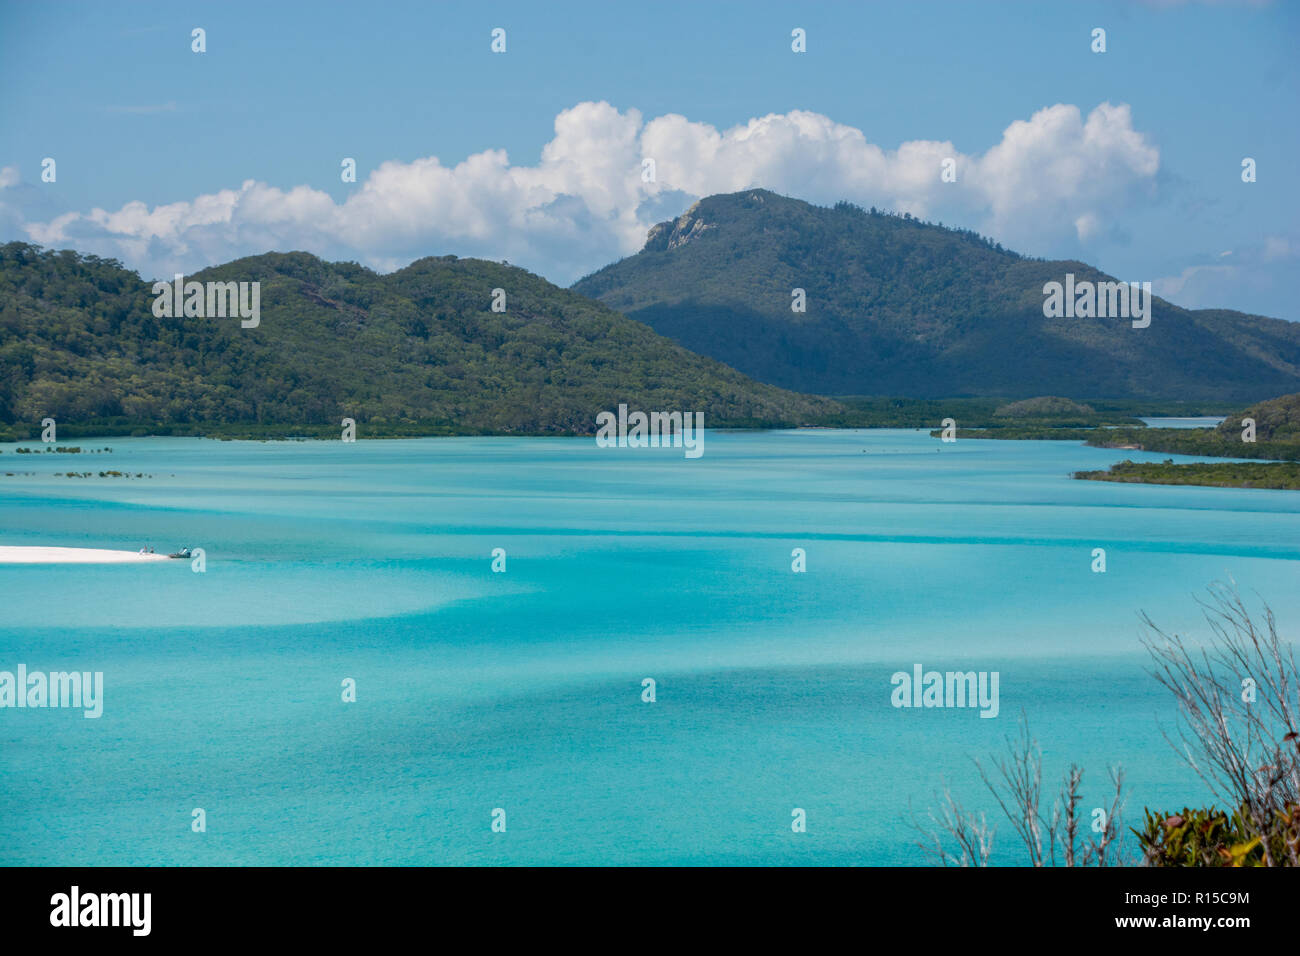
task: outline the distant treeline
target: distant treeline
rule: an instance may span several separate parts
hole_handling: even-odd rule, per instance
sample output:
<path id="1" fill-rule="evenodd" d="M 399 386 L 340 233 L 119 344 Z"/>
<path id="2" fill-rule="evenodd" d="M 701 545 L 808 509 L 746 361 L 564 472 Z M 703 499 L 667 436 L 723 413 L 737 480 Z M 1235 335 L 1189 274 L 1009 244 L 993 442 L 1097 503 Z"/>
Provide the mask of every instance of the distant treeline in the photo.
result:
<path id="1" fill-rule="evenodd" d="M 1127 428 L 1093 431 L 1086 440 L 1089 445 L 1096 447 L 1122 448 L 1194 456 L 1224 457 L 1294 461 L 1300 460 L 1300 442 L 1259 440 L 1245 443 L 1240 436 L 1230 437 L 1215 429 Z"/>
<path id="2" fill-rule="evenodd" d="M 1300 490 L 1300 464 L 1294 461 L 1276 462 L 1225 462 L 1203 463 L 1138 463 L 1126 460 L 1113 465 L 1109 470 L 1076 472 L 1073 477 L 1088 480 L 1158 484 L 1296 490 Z"/>
<path id="3" fill-rule="evenodd" d="M 1062 418 L 1009 419 L 997 413 L 1008 406 L 1005 398 L 920 399 L 852 396 L 839 398 L 830 411 L 807 415 L 803 425 L 837 428 L 895 428 L 936 429 L 946 417 L 958 422 L 958 437 L 1077 440 L 1088 441 L 1097 425 L 1141 425 L 1138 416 L 1196 417 L 1228 414 L 1233 409 L 1200 403 L 1119 401 L 1100 400 L 1089 402 L 1095 414 Z M 318 423 L 139 422 L 118 416 L 57 423 L 59 436 L 67 439 L 103 436 L 162 436 L 246 439 L 279 438 L 337 438 L 341 430 L 340 422 Z M 465 435 L 519 435 L 518 430 L 482 428 L 468 423 L 459 427 L 444 420 L 373 421 L 357 418 L 358 438 L 388 438 Z M 38 421 L 0 424 L 0 441 L 33 440 L 41 435 Z M 735 417 L 716 424 L 725 428 L 754 429 L 790 427 L 791 421 L 771 418 Z M 590 428 L 546 431 L 552 435 L 591 434 Z M 714 422 L 706 417 L 706 427 L 714 427 Z"/>

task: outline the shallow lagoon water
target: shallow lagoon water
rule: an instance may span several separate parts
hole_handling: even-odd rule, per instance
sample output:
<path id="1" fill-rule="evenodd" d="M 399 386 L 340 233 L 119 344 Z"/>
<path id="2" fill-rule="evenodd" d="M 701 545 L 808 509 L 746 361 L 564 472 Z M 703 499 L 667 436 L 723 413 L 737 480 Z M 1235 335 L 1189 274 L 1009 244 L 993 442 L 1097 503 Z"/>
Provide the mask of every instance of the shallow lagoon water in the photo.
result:
<path id="1" fill-rule="evenodd" d="M 1144 417 L 1140 420 L 1149 427 L 1166 428 L 1211 428 L 1221 424 L 1225 419 L 1222 415 L 1212 417 Z"/>
<path id="2" fill-rule="evenodd" d="M 2 542 L 112 548 L 203 546 L 208 571 L 195 575 L 188 564 L 0 568 L 0 668 L 104 671 L 104 717 L 59 710 L 0 710 L 0 864 L 902 863 L 924 863 L 906 821 L 946 782 L 971 805 L 991 811 L 970 759 L 998 752 L 1023 711 L 1043 745 L 1048 780 L 1082 763 L 1087 807 L 1104 802 L 1106 767 L 1119 762 L 1128 773 L 1130 824 L 1145 806 L 1177 807 L 1208 796 L 1160 735 L 1174 718 L 1168 697 L 1145 672 L 1137 612 L 1183 632 L 1204 633 L 1193 598 L 1227 575 L 1271 602 L 1288 636 L 1300 625 L 1300 496 L 1288 492 L 1079 482 L 1070 472 L 1169 455 L 1091 448 L 1068 442 L 935 441 L 924 431 L 707 432 L 704 457 L 688 461 L 679 449 L 598 449 L 591 439 L 471 438 L 356 442 L 219 442 L 182 438 L 77 441 L 112 455 L 0 455 Z M 982 720 L 975 709 L 894 709 L 889 676 L 918 662 L 928 669 L 1000 672 L 1000 716 Z M 153 478 L 54 478 L 54 471 L 113 468 Z M 1006 823 L 999 828 L 999 858 L 1017 860 Z M 807 810 L 808 833 L 790 832 L 793 807 Z M 807 574 L 790 572 L 794 547 L 807 550 Z M 1090 571 L 1094 547 L 1107 549 L 1107 573 Z M 342 679 L 357 680 L 357 703 L 340 701 Z M 491 551 L 507 550 L 507 573 L 491 573 Z M 190 832 L 193 808 L 207 811 L 207 833 Z M 507 810 L 507 833 L 490 831 L 495 807 Z M 657 702 L 641 702 L 644 677 L 657 680 Z"/>

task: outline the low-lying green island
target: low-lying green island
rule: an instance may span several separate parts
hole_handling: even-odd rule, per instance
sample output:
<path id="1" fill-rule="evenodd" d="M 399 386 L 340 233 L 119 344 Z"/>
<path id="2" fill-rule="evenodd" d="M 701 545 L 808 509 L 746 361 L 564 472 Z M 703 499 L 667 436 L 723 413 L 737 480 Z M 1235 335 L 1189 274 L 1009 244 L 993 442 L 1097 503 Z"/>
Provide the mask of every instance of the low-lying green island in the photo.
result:
<path id="1" fill-rule="evenodd" d="M 1243 410 L 1227 412 L 1224 421 L 1212 428 L 1152 428 L 1114 408 L 1103 410 L 1052 396 L 1027 400 L 998 408 L 990 419 L 972 427 L 950 429 L 949 435 L 958 438 L 1082 441 L 1094 447 L 1224 458 L 1260 460 L 1206 463 L 1145 462 L 1121 461 L 1107 470 L 1074 472 L 1074 478 L 1103 481 L 1300 490 L 1300 392 L 1259 403 Z M 1190 414 L 1190 418 L 1213 413 L 1204 409 Z M 931 431 L 934 437 L 946 437 L 943 429 Z"/>
<path id="2" fill-rule="evenodd" d="M 1300 462 L 1228 462 L 1175 464 L 1170 461 L 1159 463 L 1142 463 L 1125 460 L 1114 465 L 1108 470 L 1083 471 L 1075 472 L 1073 478 L 1101 481 L 1291 490 L 1300 490 Z"/>

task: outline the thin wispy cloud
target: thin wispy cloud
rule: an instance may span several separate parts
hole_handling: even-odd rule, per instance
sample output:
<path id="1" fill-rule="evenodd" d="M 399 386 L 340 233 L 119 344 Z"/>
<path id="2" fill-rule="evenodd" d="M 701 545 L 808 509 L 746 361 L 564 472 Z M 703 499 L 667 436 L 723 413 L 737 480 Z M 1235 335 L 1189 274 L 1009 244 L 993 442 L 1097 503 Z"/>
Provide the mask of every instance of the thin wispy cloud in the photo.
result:
<path id="1" fill-rule="evenodd" d="M 1300 259 L 1300 240 L 1284 235 L 1271 235 L 1239 249 L 1225 250 L 1185 267 L 1176 275 L 1165 276 L 1152 281 L 1156 293 L 1187 308 L 1232 308 L 1238 306 L 1239 290 L 1244 287 L 1267 289 L 1291 284 L 1290 277 Z M 1297 318 L 1293 314 L 1283 318 Z"/>

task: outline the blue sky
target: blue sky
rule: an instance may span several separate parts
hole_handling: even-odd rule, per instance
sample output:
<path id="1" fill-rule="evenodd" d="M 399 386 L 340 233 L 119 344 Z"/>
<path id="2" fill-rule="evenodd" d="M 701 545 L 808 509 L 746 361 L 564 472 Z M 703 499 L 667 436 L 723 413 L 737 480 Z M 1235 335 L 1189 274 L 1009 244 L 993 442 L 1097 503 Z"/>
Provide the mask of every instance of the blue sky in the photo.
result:
<path id="1" fill-rule="evenodd" d="M 34 3 L 1 1 L 0 34 L 0 236 L 114 256 L 152 277 L 273 249 L 302 249 L 390 270 L 422 256 L 452 253 L 511 260 L 562 284 L 638 248 L 649 225 L 681 213 L 700 195 L 757 185 L 824 204 L 845 198 L 974 228 L 1030 255 L 1080 258 L 1126 280 L 1155 282 L 1159 293 L 1182 305 L 1230 307 L 1300 320 L 1290 287 L 1300 261 L 1299 124 L 1300 4 L 1278 3 L 575 3 L 522 4 Z M 955 157 L 959 182 L 940 183 L 939 162 Z M 357 159 L 357 183 L 339 181 L 343 157 Z M 641 159 L 656 158 L 657 182 L 641 182 Z M 191 52 L 192 28 L 206 29 L 207 53 Z M 493 27 L 506 29 L 506 53 L 489 50 Z M 1258 163 L 1258 182 L 1241 182 L 1241 160 Z M 807 53 L 790 50 L 795 26 L 807 31 Z M 1106 53 L 1089 49 L 1094 27 L 1106 29 Z M 56 182 L 40 181 L 45 156 L 56 160 Z"/>

